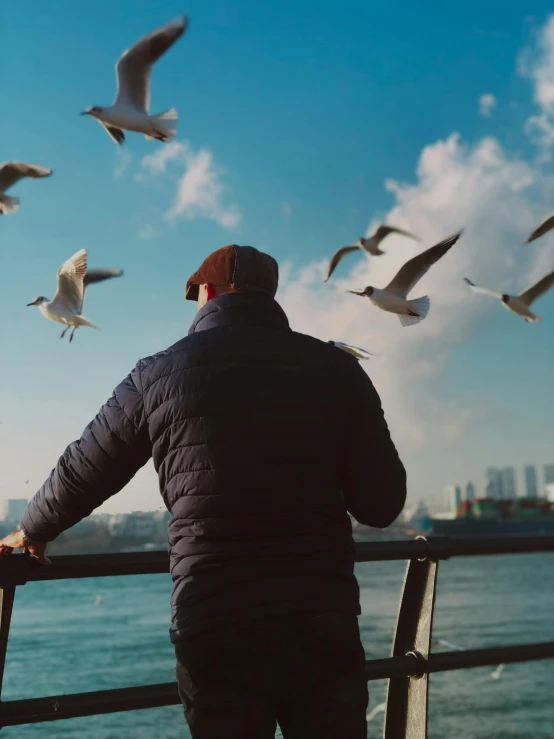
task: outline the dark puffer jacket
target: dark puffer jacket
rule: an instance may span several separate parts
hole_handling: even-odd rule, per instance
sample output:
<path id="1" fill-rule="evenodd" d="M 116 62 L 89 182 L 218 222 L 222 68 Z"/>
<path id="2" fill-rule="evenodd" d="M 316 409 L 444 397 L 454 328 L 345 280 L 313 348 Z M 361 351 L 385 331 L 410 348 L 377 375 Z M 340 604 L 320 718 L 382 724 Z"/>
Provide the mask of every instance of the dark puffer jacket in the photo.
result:
<path id="1" fill-rule="evenodd" d="M 76 442 L 70 445 L 22 518 L 22 527 L 33 540 L 49 541 L 86 516 L 124 486 L 152 455 L 165 504 L 171 513 L 169 540 L 173 583 L 171 639 L 175 640 L 233 619 L 311 609 L 359 613 L 359 592 L 354 574 L 354 548 L 348 511 L 360 522 L 382 528 L 392 523 L 405 504 L 406 474 L 389 435 L 376 390 L 354 358 L 331 345 L 290 330 L 285 314 L 273 298 L 252 294 L 229 294 L 213 299 L 199 311 L 188 336 L 164 352 L 140 361 Z"/>

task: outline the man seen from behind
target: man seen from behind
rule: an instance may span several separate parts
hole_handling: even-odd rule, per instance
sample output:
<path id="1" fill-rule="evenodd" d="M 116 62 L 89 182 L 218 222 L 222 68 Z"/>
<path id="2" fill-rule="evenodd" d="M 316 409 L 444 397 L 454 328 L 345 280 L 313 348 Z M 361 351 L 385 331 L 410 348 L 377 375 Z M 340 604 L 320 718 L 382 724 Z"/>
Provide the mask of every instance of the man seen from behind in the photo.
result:
<path id="1" fill-rule="evenodd" d="M 402 510 L 406 495 L 406 475 L 386 425 L 377 391 L 354 358 L 336 347 L 292 330 L 275 297 L 279 280 L 276 260 L 250 246 L 229 245 L 211 254 L 187 282 L 186 299 L 198 301 L 198 312 L 187 336 L 170 348 L 139 362 L 78 439 L 67 448 L 46 482 L 30 502 L 19 529 L 0 542 L 3 555 L 23 546 L 46 565 L 45 546 L 123 488 L 151 457 L 158 475 L 162 497 L 172 516 L 168 533 L 173 584 L 171 638 L 176 648 L 178 688 L 193 739 L 270 739 L 278 721 L 285 739 L 366 739 L 367 686 L 364 669 L 365 658 L 358 625 L 359 589 L 354 573 L 354 546 L 349 512 L 360 523 L 381 528 L 390 525 Z"/>

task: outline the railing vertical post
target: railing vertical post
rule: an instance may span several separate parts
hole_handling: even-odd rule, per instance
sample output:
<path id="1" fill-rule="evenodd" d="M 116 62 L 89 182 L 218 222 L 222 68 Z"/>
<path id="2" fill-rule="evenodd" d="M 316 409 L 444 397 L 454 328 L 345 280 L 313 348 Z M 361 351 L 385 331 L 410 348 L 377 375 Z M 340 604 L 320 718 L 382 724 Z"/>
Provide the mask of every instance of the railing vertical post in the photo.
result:
<path id="1" fill-rule="evenodd" d="M 9 581 L 3 583 L 0 589 L 0 697 L 2 688 L 9 632 L 16 587 L 15 583 Z"/>
<path id="2" fill-rule="evenodd" d="M 384 739 L 427 739 L 428 676 L 425 672 L 425 664 L 429 654 L 438 562 L 426 560 L 413 560 L 408 563 L 400 605 L 392 656 L 414 655 L 422 664 L 421 675 L 414 677 L 396 677 L 389 680 L 387 696 L 384 732 Z"/>
<path id="3" fill-rule="evenodd" d="M 0 557 L 0 731 L 3 727 L 2 718 L 2 703 L 1 698 L 11 620 L 16 588 L 19 585 L 24 585 L 27 581 L 30 568 L 30 556 L 17 556 L 12 564 L 11 560 L 13 555 L 9 557 Z"/>

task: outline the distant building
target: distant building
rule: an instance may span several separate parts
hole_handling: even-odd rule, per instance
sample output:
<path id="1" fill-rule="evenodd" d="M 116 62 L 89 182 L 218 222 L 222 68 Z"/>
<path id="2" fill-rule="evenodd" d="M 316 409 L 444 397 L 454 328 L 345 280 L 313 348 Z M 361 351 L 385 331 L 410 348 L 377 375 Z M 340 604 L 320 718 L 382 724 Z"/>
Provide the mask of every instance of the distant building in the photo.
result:
<path id="1" fill-rule="evenodd" d="M 526 497 L 531 498 L 535 498 L 538 496 L 538 492 L 537 471 L 535 465 L 527 465 L 524 470 L 525 484 L 525 493 Z"/>
<path id="2" fill-rule="evenodd" d="M 468 501 L 474 500 L 476 497 L 476 490 L 474 485 L 472 482 L 468 482 L 465 487 L 465 500 Z"/>
<path id="3" fill-rule="evenodd" d="M 493 467 L 486 468 L 486 478 L 487 482 L 485 494 L 487 498 L 500 499 L 504 497 L 503 492 L 503 478 L 502 471 Z"/>
<path id="4" fill-rule="evenodd" d="M 515 471 L 513 467 L 508 467 L 501 469 L 493 467 L 486 468 L 486 478 L 487 482 L 486 489 L 486 497 L 496 499 L 514 499 L 516 496 L 516 482 Z"/>
<path id="5" fill-rule="evenodd" d="M 502 470 L 502 486 L 503 498 L 512 500 L 516 498 L 516 484 L 515 471 L 513 467 L 507 467 Z"/>
<path id="6" fill-rule="evenodd" d="M 554 482 L 545 485 L 544 490 L 544 496 L 549 502 L 554 503 Z"/>
<path id="7" fill-rule="evenodd" d="M 460 485 L 455 485 L 453 484 L 445 487 L 446 508 L 448 512 L 455 515 L 462 501 L 462 489 Z"/>
<path id="8" fill-rule="evenodd" d="M 544 467 L 544 481 L 545 485 L 547 485 L 554 482 L 554 464 L 546 464 Z"/>

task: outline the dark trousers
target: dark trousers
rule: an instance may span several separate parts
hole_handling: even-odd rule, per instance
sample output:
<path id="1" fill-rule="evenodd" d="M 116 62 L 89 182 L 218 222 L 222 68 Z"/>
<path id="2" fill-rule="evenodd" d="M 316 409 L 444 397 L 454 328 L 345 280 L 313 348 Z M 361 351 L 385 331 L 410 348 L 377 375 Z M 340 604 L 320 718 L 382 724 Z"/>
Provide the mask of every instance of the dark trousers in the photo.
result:
<path id="1" fill-rule="evenodd" d="M 177 666 L 176 671 L 180 695 L 193 739 L 273 739 L 278 722 L 285 739 L 366 739 L 368 693 L 365 672 L 365 657 L 356 616 L 337 613 L 296 613 L 255 619 L 239 625 L 229 625 L 185 639 L 176 644 Z"/>

